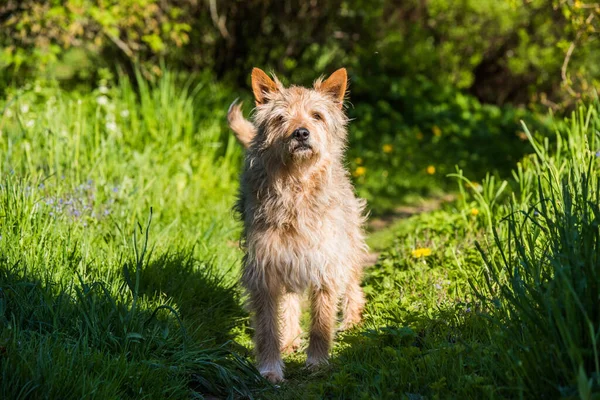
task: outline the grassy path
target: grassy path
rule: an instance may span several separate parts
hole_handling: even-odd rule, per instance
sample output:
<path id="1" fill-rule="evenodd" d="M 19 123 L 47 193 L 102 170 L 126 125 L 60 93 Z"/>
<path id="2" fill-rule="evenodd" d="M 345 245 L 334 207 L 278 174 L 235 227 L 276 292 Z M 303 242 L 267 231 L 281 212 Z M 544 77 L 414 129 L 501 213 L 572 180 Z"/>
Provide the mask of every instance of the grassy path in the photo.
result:
<path id="1" fill-rule="evenodd" d="M 454 238 L 449 232 L 457 226 L 445 222 L 453 212 L 452 195 L 427 199 L 416 205 L 398 207 L 394 215 L 374 219 L 369 222 L 369 245 L 373 250 L 374 262 L 365 271 L 365 290 L 369 299 L 363 325 L 351 331 L 338 333 L 330 365 L 314 373 L 304 368 L 305 354 L 301 351 L 286 358 L 286 382 L 268 393 L 267 397 L 275 399 L 318 398 L 398 398 L 403 395 L 413 398 L 421 398 L 421 393 L 431 394 L 431 385 L 438 384 L 441 394 L 446 384 L 440 381 L 445 379 L 448 364 L 458 338 L 471 340 L 482 332 L 461 331 L 466 326 L 470 310 L 468 302 L 462 295 L 467 285 L 466 273 L 443 250 Z M 416 248 L 429 248 L 432 252 L 431 257 L 415 258 L 411 252 Z M 306 312 L 302 323 L 307 327 L 309 318 Z M 469 252 L 459 245 L 458 252 Z M 407 388 L 414 388 L 409 392 L 399 390 Z M 435 365 L 439 360 L 444 364 Z"/>
<path id="2" fill-rule="evenodd" d="M 367 241 L 370 248 L 374 254 L 379 255 L 381 251 L 385 250 L 391 246 L 395 237 L 395 234 L 399 227 L 406 219 L 420 214 L 434 211 L 440 208 L 444 204 L 455 200 L 456 196 L 452 194 L 446 194 L 447 195 L 428 198 L 410 204 L 404 204 L 397 207 L 391 212 L 379 217 L 370 218 L 367 224 L 367 228 L 368 236 Z M 370 266 L 378 260 L 371 258 Z"/>

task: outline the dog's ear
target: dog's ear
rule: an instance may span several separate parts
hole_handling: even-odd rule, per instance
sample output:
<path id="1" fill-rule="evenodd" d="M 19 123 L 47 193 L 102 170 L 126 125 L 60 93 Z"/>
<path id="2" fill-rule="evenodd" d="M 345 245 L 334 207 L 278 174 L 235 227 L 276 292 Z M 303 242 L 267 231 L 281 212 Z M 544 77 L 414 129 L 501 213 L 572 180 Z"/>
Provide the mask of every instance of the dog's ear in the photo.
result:
<path id="1" fill-rule="evenodd" d="M 255 98 L 256 104 L 257 106 L 266 103 L 268 94 L 272 93 L 278 90 L 277 84 L 270 78 L 267 75 L 264 71 L 258 68 L 253 68 L 251 77 L 252 83 L 252 87 Z"/>
<path id="2" fill-rule="evenodd" d="M 347 72 L 345 68 L 341 68 L 336 71 L 326 80 L 320 84 L 319 89 L 321 92 L 326 93 L 334 98 L 334 99 L 338 104 L 340 108 L 343 106 L 343 101 L 346 94 L 347 82 Z"/>

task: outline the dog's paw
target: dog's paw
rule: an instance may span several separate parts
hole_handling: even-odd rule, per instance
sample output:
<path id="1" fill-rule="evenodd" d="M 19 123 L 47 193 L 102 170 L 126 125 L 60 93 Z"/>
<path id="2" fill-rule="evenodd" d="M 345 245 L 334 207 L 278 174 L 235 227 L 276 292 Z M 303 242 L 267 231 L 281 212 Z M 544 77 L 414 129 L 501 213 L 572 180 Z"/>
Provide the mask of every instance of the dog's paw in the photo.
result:
<path id="1" fill-rule="evenodd" d="M 265 365 L 258 368 L 261 375 L 271 383 L 275 383 L 282 382 L 284 379 L 283 369 L 280 363 L 274 364 Z"/>
<path id="2" fill-rule="evenodd" d="M 313 371 L 323 366 L 329 365 L 328 356 L 322 357 L 308 356 L 306 362 L 306 368 Z"/>
<path id="3" fill-rule="evenodd" d="M 283 382 L 284 378 L 283 374 L 279 372 L 275 371 L 264 371 L 260 373 L 262 374 L 261 375 L 270 382 L 273 383 L 278 383 Z"/>

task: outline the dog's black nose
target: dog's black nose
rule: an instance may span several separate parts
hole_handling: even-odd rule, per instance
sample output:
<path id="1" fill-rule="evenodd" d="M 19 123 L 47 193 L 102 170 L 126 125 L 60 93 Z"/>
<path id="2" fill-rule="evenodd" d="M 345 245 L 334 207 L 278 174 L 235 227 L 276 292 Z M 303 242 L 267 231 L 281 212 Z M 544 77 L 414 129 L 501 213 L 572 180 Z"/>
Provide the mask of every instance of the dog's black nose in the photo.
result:
<path id="1" fill-rule="evenodd" d="M 294 138 L 300 141 L 305 141 L 309 138 L 310 134 L 310 133 L 306 128 L 302 127 L 297 129 L 293 132 Z"/>

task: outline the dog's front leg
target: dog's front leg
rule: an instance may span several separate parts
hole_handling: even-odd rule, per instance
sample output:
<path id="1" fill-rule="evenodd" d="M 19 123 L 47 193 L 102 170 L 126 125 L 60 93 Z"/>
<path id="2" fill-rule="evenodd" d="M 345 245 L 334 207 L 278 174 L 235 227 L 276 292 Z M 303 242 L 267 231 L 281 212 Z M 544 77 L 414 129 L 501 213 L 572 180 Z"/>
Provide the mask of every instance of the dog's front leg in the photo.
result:
<path id="1" fill-rule="evenodd" d="M 360 284 L 362 276 L 362 268 L 356 267 L 352 271 L 343 296 L 342 302 L 343 320 L 341 326 L 341 330 L 345 330 L 351 328 L 359 323 L 360 323 L 365 304 L 365 296 Z"/>
<path id="2" fill-rule="evenodd" d="M 311 306 L 312 318 L 310 332 L 310 340 L 307 352 L 307 359 L 306 363 L 309 368 L 315 367 L 321 364 L 327 363 L 332 342 L 338 302 L 338 295 L 337 291 L 330 287 L 327 288 L 311 289 Z"/>
<path id="3" fill-rule="evenodd" d="M 257 290 L 250 293 L 250 297 L 252 308 L 254 312 L 254 323 L 255 333 L 254 338 L 258 367 L 258 369 L 262 376 L 272 382 L 282 381 L 284 377 L 283 372 L 283 363 L 281 358 L 278 319 L 278 305 L 281 294 L 281 290 L 276 290 L 270 287 L 270 290 Z"/>
<path id="4" fill-rule="evenodd" d="M 291 353 L 295 351 L 300 347 L 302 330 L 300 325 L 301 309 L 301 298 L 299 294 L 288 292 L 282 296 L 281 305 L 281 351 L 284 353 Z"/>

